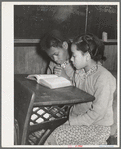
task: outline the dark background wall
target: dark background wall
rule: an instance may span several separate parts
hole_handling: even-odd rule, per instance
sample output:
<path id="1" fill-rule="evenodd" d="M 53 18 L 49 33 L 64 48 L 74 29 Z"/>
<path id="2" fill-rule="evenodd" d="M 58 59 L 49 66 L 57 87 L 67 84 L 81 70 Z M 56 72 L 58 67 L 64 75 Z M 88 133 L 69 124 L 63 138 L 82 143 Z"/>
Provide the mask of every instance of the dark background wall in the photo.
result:
<path id="1" fill-rule="evenodd" d="M 108 39 L 117 39 L 117 6 L 112 5 L 110 6 L 93 5 L 89 6 L 83 5 L 68 5 L 70 6 L 50 5 L 14 5 L 14 36 L 15 40 L 14 51 L 14 74 L 20 74 L 45 73 L 49 60 L 44 53 L 40 52 L 40 54 L 36 51 L 41 51 L 36 39 L 40 39 L 40 42 L 42 36 L 47 32 L 55 28 L 61 30 L 68 38 L 72 38 L 83 32 L 84 33 L 86 29 L 88 32 L 92 32 L 100 38 L 102 38 L 102 32 L 104 31 L 108 33 Z M 112 71 L 117 71 L 117 45 L 112 42 L 105 46 L 105 54 L 107 58 L 106 62 L 104 62 L 104 66 L 108 69 Z"/>
<path id="2" fill-rule="evenodd" d="M 108 39 L 117 39 L 117 23 L 119 20 L 117 18 L 117 6 L 113 5 L 96 5 L 94 6 L 89 6 L 88 9 L 89 10 L 88 17 L 88 29 L 86 30 L 90 31 L 96 35 L 100 38 L 102 38 L 102 32 L 107 32 L 108 34 Z"/>
<path id="3" fill-rule="evenodd" d="M 108 6 L 102 5 L 89 5 L 91 6 L 83 5 L 63 5 L 65 6 L 57 5 L 15 5 L 14 8 L 14 37 L 17 39 L 38 39 L 42 37 L 44 33 L 56 28 L 56 29 L 60 29 L 61 31 L 67 35 L 67 37 L 72 38 L 80 33 L 84 33 L 85 31 L 86 24 L 85 23 L 87 18 L 87 31 L 90 32 L 94 33 L 96 35 L 100 38 L 102 38 L 102 32 L 104 31 L 108 33 L 108 38 L 111 39 L 116 39 L 117 35 L 117 6 L 115 5 L 106 5 Z"/>
<path id="4" fill-rule="evenodd" d="M 53 29 L 58 29 L 67 35 L 67 37 L 71 38 L 71 37 L 76 35 L 80 32 L 84 32 L 85 28 L 85 6 L 50 6 L 48 5 L 46 6 L 42 5 L 44 6 L 38 5 L 40 6 L 33 5 L 35 6 L 15 6 L 14 9 L 15 18 L 14 21 L 15 26 L 14 27 L 15 38 L 23 38 L 28 39 L 30 38 L 35 39 L 40 38 L 44 35 L 43 34 Z"/>

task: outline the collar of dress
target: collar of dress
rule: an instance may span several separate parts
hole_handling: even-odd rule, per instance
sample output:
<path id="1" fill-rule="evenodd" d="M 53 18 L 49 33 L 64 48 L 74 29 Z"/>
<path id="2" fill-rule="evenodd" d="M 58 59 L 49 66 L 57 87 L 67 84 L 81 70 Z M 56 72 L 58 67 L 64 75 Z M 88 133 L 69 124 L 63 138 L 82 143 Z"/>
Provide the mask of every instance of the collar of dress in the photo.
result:
<path id="1" fill-rule="evenodd" d="M 64 69 L 69 62 L 69 60 L 66 61 L 62 64 L 61 65 L 62 69 L 63 67 Z"/>
<path id="2" fill-rule="evenodd" d="M 93 67 L 88 70 L 90 71 L 85 72 L 85 70 L 84 69 L 78 70 L 76 70 L 76 74 L 80 74 L 79 75 L 84 77 L 85 78 L 90 75 L 97 71 L 99 65 L 101 65 L 101 63 L 97 63 L 97 64 L 93 66 Z"/>

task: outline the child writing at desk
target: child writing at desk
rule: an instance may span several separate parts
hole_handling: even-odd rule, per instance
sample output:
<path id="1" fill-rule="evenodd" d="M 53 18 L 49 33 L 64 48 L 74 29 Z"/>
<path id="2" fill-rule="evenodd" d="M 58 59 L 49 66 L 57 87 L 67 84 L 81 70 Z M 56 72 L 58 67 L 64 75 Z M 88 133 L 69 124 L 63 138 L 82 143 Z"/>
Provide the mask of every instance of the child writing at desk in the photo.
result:
<path id="1" fill-rule="evenodd" d="M 49 66 L 47 70 L 47 74 L 56 74 L 56 75 L 64 77 L 68 79 L 68 80 L 72 80 L 73 75 L 74 71 L 74 69 L 69 60 L 71 56 L 71 51 L 69 47 L 70 43 L 67 42 L 65 37 L 61 34 L 59 30 L 52 30 L 52 31 L 46 34 L 45 35 L 43 39 L 42 40 L 41 44 L 42 50 L 46 52 L 47 54 L 51 59 Z"/>
<path id="2" fill-rule="evenodd" d="M 116 81 L 115 79 L 110 72 L 103 67 L 99 62 L 99 61 L 104 59 L 104 47 L 102 42 L 95 36 L 91 34 L 84 34 L 74 40 L 72 45 L 71 46 L 72 55 L 71 60 L 73 64 L 76 69 L 76 71 L 73 78 L 73 84 L 78 88 L 87 92 L 95 97 L 95 100 L 92 102 L 77 104 L 71 107 L 69 115 L 69 120 L 64 124 L 55 129 L 45 142 L 45 144 L 52 145 L 107 145 L 106 140 L 109 138 L 110 134 L 110 127 L 113 123 L 113 111 L 112 107 L 113 99 L 113 94 L 116 88 Z M 84 72 L 81 71 L 82 67 L 84 70 Z"/>

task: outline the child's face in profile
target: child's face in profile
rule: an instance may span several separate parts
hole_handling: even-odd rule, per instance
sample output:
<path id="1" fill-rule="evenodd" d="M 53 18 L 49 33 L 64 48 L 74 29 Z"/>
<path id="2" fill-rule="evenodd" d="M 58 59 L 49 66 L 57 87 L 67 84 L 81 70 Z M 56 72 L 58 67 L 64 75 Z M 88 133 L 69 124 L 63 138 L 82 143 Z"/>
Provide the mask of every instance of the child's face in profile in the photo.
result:
<path id="1" fill-rule="evenodd" d="M 67 56 L 68 52 L 67 54 L 67 49 L 66 49 L 59 47 L 51 47 L 47 53 L 50 58 L 58 64 L 63 64 L 66 60 Z"/>
<path id="2" fill-rule="evenodd" d="M 84 68 L 86 65 L 86 55 L 84 54 L 82 54 L 82 52 L 78 50 L 77 51 L 77 46 L 74 44 L 73 43 L 71 47 L 72 55 L 71 60 L 75 68 L 79 70 L 80 69 Z"/>

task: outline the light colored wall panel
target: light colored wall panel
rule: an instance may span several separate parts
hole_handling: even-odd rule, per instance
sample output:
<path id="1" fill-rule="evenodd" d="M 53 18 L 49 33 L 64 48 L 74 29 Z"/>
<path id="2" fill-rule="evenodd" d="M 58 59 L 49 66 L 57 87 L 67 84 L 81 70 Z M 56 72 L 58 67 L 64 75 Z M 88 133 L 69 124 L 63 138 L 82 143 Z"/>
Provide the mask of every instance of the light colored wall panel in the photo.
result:
<path id="1" fill-rule="evenodd" d="M 14 70 L 15 74 L 23 74 L 40 73 L 45 73 L 46 67 L 47 67 L 47 63 L 46 59 L 48 58 L 44 59 L 41 55 L 38 55 L 36 51 L 37 47 L 35 46 L 16 46 L 14 49 Z M 117 45 L 105 45 L 105 55 L 107 58 L 107 59 L 104 63 L 103 65 L 109 70 L 114 71 L 118 70 L 117 69 Z"/>
<path id="2" fill-rule="evenodd" d="M 36 50 L 36 46 L 26 47 L 27 46 L 23 47 L 15 47 L 14 52 L 14 70 L 15 74 L 23 74 L 38 73 L 45 73 L 46 68 L 47 64 L 47 63 L 41 56 L 37 54 Z"/>
<path id="3" fill-rule="evenodd" d="M 117 70 L 117 53 L 118 49 L 117 51 L 117 45 L 105 45 L 105 55 L 107 59 L 104 63 L 104 65 L 103 63 L 104 67 L 106 67 L 108 70 L 115 71 Z"/>

